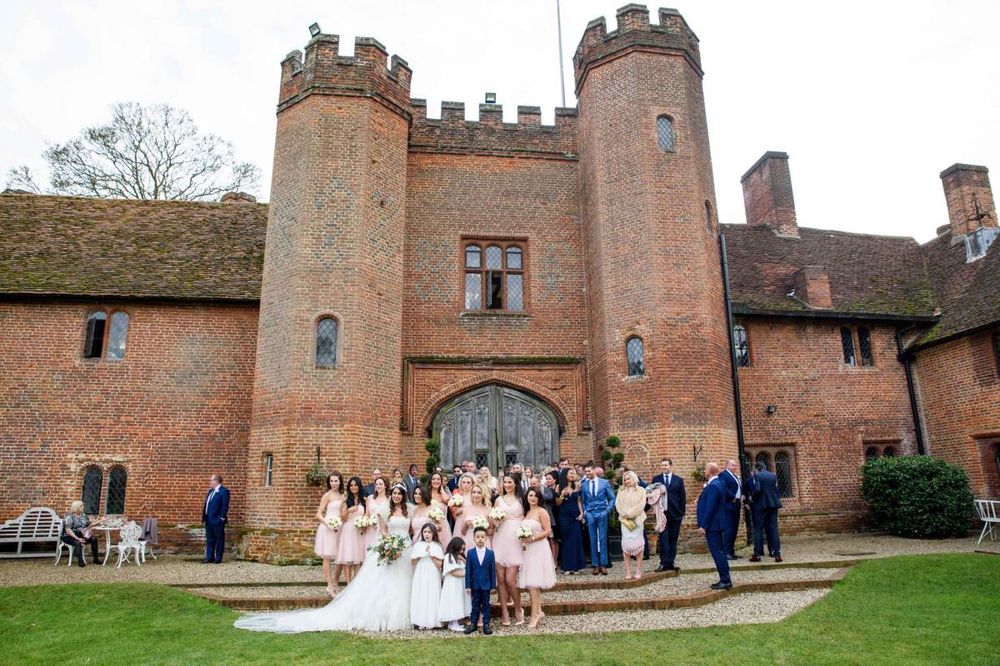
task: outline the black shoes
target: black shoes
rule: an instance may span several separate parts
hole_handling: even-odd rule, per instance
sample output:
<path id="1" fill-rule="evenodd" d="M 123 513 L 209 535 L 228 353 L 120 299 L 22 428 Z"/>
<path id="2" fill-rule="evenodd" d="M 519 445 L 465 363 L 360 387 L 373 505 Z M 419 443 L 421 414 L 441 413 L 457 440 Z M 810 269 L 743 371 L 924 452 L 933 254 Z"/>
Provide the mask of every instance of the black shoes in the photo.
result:
<path id="1" fill-rule="evenodd" d="M 742 559 L 742 557 L 738 555 L 730 554 L 732 555 L 727 555 L 727 559 L 731 561 Z"/>
<path id="2" fill-rule="evenodd" d="M 654 572 L 657 573 L 666 571 L 671 568 L 666 566 L 660 565 L 654 569 Z"/>
<path id="3" fill-rule="evenodd" d="M 470 624 L 465 628 L 463 633 L 467 635 L 471 634 L 476 633 L 477 629 L 477 628 L 474 624 Z"/>
<path id="4" fill-rule="evenodd" d="M 732 583 L 725 584 L 721 582 L 718 582 L 711 585 L 711 589 L 716 590 L 728 590 L 732 588 Z"/>
<path id="5" fill-rule="evenodd" d="M 486 635 L 491 635 L 494 633 L 493 632 L 492 628 L 488 626 L 484 626 L 483 629 L 483 634 Z"/>

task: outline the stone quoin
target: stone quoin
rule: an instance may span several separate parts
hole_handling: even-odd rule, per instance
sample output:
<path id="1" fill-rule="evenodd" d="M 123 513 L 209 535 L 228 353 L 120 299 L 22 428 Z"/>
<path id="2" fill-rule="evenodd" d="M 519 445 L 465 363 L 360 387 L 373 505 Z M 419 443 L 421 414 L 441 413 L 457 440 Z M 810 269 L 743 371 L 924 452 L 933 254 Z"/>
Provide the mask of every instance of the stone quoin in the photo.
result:
<path id="1" fill-rule="evenodd" d="M 644 5 L 620 8 L 613 31 L 602 18 L 587 25 L 573 60 L 578 107 L 556 109 L 554 125 L 542 125 L 539 107 L 518 106 L 517 123 L 503 123 L 501 105 L 481 104 L 477 121 L 466 121 L 464 103 L 444 102 L 438 119 L 410 91 L 412 70 L 373 38 L 358 38 L 352 57 L 340 56 L 337 35 L 320 34 L 281 61 L 272 189 L 268 205 L 236 192 L 216 203 L 100 200 L 5 192 L 0 199 L 0 462 L 6 472 L 0 491 L 0 517 L 13 518 L 32 505 L 63 509 L 81 496 L 91 508 L 121 507 L 130 518 L 157 517 L 166 548 L 193 549 L 208 477 L 218 472 L 232 491 L 232 543 L 242 557 L 276 562 L 310 556 L 320 489 L 305 480 L 314 467 L 369 479 L 371 469 L 424 465 L 426 439 L 440 439 L 443 467 L 467 458 L 494 468 L 515 461 L 541 467 L 564 456 L 576 461 L 597 459 L 606 436 L 620 436 L 627 463 L 647 479 L 664 455 L 688 481 L 704 462 L 737 457 L 742 429 L 745 453 L 777 470 L 785 499 L 782 530 L 840 530 L 864 524 L 859 469 L 867 456 L 928 453 L 964 467 L 978 496 L 1000 494 L 1000 257 L 995 206 L 986 167 L 956 164 L 940 173 L 950 216 L 930 242 L 799 227 L 787 154 L 768 150 L 742 178 L 747 224 L 718 221 L 702 80 L 700 41 L 676 9 L 660 9 L 654 23 Z"/>

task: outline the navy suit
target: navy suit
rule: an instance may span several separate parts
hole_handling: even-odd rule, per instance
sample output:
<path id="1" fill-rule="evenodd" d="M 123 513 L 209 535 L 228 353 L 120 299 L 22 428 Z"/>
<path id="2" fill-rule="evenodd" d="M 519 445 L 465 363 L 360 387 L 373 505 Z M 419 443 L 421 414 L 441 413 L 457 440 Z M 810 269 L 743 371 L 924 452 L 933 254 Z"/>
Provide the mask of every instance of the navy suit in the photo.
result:
<path id="1" fill-rule="evenodd" d="M 741 503 L 736 497 L 742 494 L 741 482 L 735 475 L 727 469 L 722 471 L 718 477 L 724 485 L 726 496 L 726 502 L 725 506 L 727 522 L 727 528 L 724 534 L 724 540 L 725 552 L 731 556 L 735 556 L 735 543 L 739 528 Z"/>
<path id="2" fill-rule="evenodd" d="M 615 496 L 609 482 L 605 479 L 595 477 L 596 482 L 596 490 L 592 479 L 584 479 L 581 483 L 581 499 L 589 534 L 591 562 L 592 567 L 606 567 L 611 566 L 607 548 L 607 536 L 608 516 L 615 503 Z"/>
<path id="3" fill-rule="evenodd" d="M 230 494 L 228 489 L 221 485 L 215 491 L 209 490 L 203 509 L 202 520 L 206 530 L 206 554 L 205 561 L 221 563 L 225 546 L 225 527 L 227 520 L 229 505 Z"/>
<path id="4" fill-rule="evenodd" d="M 666 496 L 667 506 L 665 512 L 667 522 L 665 530 L 659 534 L 658 541 L 660 568 L 674 569 L 678 539 L 682 521 L 686 511 L 686 491 L 683 479 L 677 474 L 671 472 L 669 482 L 665 474 L 656 475 L 653 479 L 653 483 L 661 483 L 666 489 Z"/>
<path id="5" fill-rule="evenodd" d="M 723 543 L 723 535 L 727 527 L 727 519 L 725 507 L 727 501 L 724 483 L 716 476 L 706 486 L 699 497 L 697 504 L 697 521 L 698 527 L 705 530 L 707 543 L 720 577 L 720 583 L 731 586 L 731 581 L 728 561 Z"/>
<path id="6" fill-rule="evenodd" d="M 780 557 L 780 543 L 778 531 L 777 511 L 782 507 L 776 474 L 765 469 L 758 471 L 751 478 L 748 484 L 751 501 L 754 529 L 754 555 L 760 557 L 763 553 L 763 537 L 766 529 L 769 556 Z"/>
<path id="7" fill-rule="evenodd" d="M 493 551 L 486 548 L 482 564 L 480 565 L 478 553 L 474 547 L 466 551 L 466 565 L 465 586 L 471 593 L 471 610 L 470 619 L 471 627 L 476 627 L 481 613 L 482 614 L 484 630 L 490 627 L 491 614 L 490 593 L 497 587 L 496 580 L 496 565 Z"/>

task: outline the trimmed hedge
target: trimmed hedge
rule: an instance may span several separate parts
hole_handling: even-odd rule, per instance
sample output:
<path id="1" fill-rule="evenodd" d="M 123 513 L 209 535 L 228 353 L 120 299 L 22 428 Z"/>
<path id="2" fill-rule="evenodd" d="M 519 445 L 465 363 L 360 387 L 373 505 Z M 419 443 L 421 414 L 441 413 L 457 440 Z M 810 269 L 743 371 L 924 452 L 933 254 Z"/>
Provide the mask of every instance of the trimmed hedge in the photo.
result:
<path id="1" fill-rule="evenodd" d="M 904 456 L 900 457 L 881 457 L 867 461 L 862 468 L 862 495 L 870 506 L 872 519 L 875 526 L 896 535 L 913 538 L 956 537 L 966 535 L 975 511 L 974 500 L 965 470 L 930 456 Z"/>

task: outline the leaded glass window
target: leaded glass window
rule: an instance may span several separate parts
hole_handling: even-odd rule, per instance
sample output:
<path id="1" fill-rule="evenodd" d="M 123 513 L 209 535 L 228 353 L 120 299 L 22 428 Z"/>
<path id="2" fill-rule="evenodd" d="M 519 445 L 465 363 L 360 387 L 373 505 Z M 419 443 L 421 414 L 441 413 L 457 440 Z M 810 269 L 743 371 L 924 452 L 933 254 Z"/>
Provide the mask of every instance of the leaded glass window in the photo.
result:
<path id="1" fill-rule="evenodd" d="M 482 453 L 477 453 L 475 457 L 475 462 L 477 469 L 481 468 L 488 465 L 489 460 L 488 453 L 484 452 Z"/>
<path id="2" fill-rule="evenodd" d="M 755 459 L 755 464 L 763 464 L 765 469 L 770 470 L 771 466 L 770 455 L 765 451 L 761 451 L 756 454 Z"/>
<path id="3" fill-rule="evenodd" d="M 267 452 L 264 457 L 264 486 L 268 487 L 272 486 L 273 480 L 273 454 Z"/>
<path id="4" fill-rule="evenodd" d="M 774 456 L 775 472 L 777 479 L 778 489 L 781 497 L 792 497 L 792 483 L 791 464 L 789 454 L 783 451 L 777 451 Z"/>
<path id="5" fill-rule="evenodd" d="M 84 513 L 91 515 L 97 515 L 100 511 L 100 498 L 103 481 L 103 473 L 100 467 L 92 465 L 87 467 L 84 476 L 82 494 L 81 498 L 84 504 Z"/>
<path id="6" fill-rule="evenodd" d="M 517 457 L 518 457 L 516 452 L 506 452 L 505 455 L 505 466 L 510 466 L 517 463 Z"/>
<path id="7" fill-rule="evenodd" d="M 477 310 L 481 308 L 482 304 L 482 279 L 480 273 L 466 273 L 465 298 L 465 310 Z"/>
<path id="8" fill-rule="evenodd" d="M 507 268 L 510 270 L 522 270 L 522 253 L 521 249 L 515 246 L 507 248 Z"/>
<path id="9" fill-rule="evenodd" d="M 337 356 L 338 321 L 332 317 L 323 317 L 317 321 L 316 336 L 316 368 L 332 368 L 336 366 Z"/>
<path id="10" fill-rule="evenodd" d="M 672 119 L 668 116 L 662 115 L 657 118 L 657 131 L 658 143 L 661 150 L 665 152 L 673 152 L 675 148 L 675 134 Z"/>
<path id="11" fill-rule="evenodd" d="M 118 311 L 113 313 L 111 317 L 107 357 L 110 360 L 120 360 L 124 358 L 126 345 L 129 317 L 127 313 L 122 311 Z"/>
<path id="12" fill-rule="evenodd" d="M 898 455 L 895 447 L 891 446 L 887 446 L 883 451 L 882 455 L 885 457 L 895 457 Z"/>
<path id="13" fill-rule="evenodd" d="M 873 361 L 871 335 L 869 329 L 865 327 L 859 327 L 857 330 L 861 363 L 864 366 L 873 366 Z"/>
<path id="14" fill-rule="evenodd" d="M 106 514 L 123 514 L 125 509 L 125 501 L 127 481 L 127 471 L 122 467 L 113 467 L 109 473 L 106 507 Z"/>
<path id="15" fill-rule="evenodd" d="M 471 245 L 466 247 L 465 262 L 465 268 L 481 268 L 481 249 L 477 246 Z"/>
<path id="16" fill-rule="evenodd" d="M 876 459 L 880 457 L 880 452 L 878 448 L 874 446 L 871 446 L 866 449 L 865 454 L 866 460 L 871 460 Z"/>
<path id="17" fill-rule="evenodd" d="M 626 347 L 628 370 L 628 376 L 633 377 L 639 377 L 644 376 L 645 371 L 644 358 L 644 347 L 642 339 L 638 337 L 632 337 L 627 340 Z"/>
<path id="18" fill-rule="evenodd" d="M 847 327 L 842 327 L 840 331 L 843 353 L 844 363 L 851 367 L 855 367 L 857 363 L 856 362 L 855 350 L 853 340 L 853 335 L 851 329 Z"/>
<path id="19" fill-rule="evenodd" d="M 523 310 L 523 276 L 519 274 L 508 274 L 507 279 L 508 305 L 508 309 L 514 311 L 519 311 Z"/>
<path id="20" fill-rule="evenodd" d="M 734 344 L 737 366 L 740 367 L 750 367 L 750 361 L 747 329 L 742 325 L 736 325 L 733 330 Z"/>
<path id="21" fill-rule="evenodd" d="M 1000 376 L 1000 332 L 998 332 L 993 334 L 992 338 L 994 358 L 997 370 L 998 376 Z"/>
<path id="22" fill-rule="evenodd" d="M 524 260 L 524 249 L 518 245 L 503 243 L 491 243 L 485 246 L 470 244 L 465 246 L 464 277 L 465 310 L 504 310 L 514 312 L 523 311 L 525 305 Z"/>
<path id="23" fill-rule="evenodd" d="M 107 317 L 106 313 L 102 311 L 97 311 L 90 314 L 88 318 L 84 352 L 84 358 L 101 358 L 103 351 L 103 347 Z"/>

